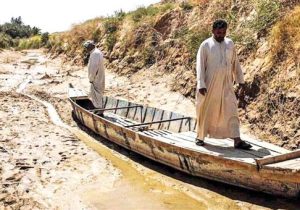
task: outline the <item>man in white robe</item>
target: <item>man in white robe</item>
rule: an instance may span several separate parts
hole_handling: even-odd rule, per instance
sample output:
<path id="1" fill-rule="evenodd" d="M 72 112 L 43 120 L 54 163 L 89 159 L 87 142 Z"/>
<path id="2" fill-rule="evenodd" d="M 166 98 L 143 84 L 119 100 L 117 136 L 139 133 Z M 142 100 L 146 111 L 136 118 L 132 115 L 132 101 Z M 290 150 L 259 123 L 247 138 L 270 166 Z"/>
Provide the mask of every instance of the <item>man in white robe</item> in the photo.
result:
<path id="1" fill-rule="evenodd" d="M 213 24 L 213 28 L 212 30 L 213 36 L 202 42 L 198 51 L 196 64 L 197 76 L 196 110 L 197 116 L 197 135 L 196 144 L 200 146 L 204 145 L 204 138 L 207 136 L 214 138 L 230 138 L 234 140 L 234 147 L 242 149 L 250 149 L 251 145 L 241 140 L 240 135 L 237 100 L 235 94 L 233 84 L 235 83 L 243 84 L 244 82 L 243 74 L 237 57 L 235 47 L 233 41 L 226 37 L 227 23 L 223 20 L 216 20 Z"/>
<path id="2" fill-rule="evenodd" d="M 102 99 L 104 91 L 105 85 L 105 80 L 104 61 L 103 54 L 99 49 L 95 47 L 95 45 L 93 41 L 87 40 L 84 44 L 84 46 L 90 55 L 88 63 L 88 78 L 91 85 L 90 88 L 90 97 L 95 108 L 103 108 L 102 103 Z M 97 114 L 102 114 L 103 112 L 99 113 Z"/>

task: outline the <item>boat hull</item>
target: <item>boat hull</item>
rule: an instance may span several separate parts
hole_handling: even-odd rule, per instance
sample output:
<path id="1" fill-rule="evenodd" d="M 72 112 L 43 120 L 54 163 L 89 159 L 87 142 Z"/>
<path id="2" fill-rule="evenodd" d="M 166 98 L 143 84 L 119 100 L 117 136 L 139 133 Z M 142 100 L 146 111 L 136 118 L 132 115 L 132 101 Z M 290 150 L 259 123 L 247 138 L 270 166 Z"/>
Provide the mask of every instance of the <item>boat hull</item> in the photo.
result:
<path id="1" fill-rule="evenodd" d="M 257 165 L 230 159 L 224 157 L 212 155 L 191 150 L 180 146 L 176 144 L 170 144 L 166 142 L 160 141 L 153 137 L 145 135 L 141 132 L 136 131 L 116 124 L 98 116 L 83 108 L 70 99 L 75 117 L 84 125 L 106 139 L 115 143 L 123 147 L 147 157 L 151 159 L 179 170 L 192 175 L 249 189 L 287 197 L 299 197 L 300 185 L 300 175 L 299 171 L 275 169 L 271 167 L 265 167 L 258 170 Z"/>

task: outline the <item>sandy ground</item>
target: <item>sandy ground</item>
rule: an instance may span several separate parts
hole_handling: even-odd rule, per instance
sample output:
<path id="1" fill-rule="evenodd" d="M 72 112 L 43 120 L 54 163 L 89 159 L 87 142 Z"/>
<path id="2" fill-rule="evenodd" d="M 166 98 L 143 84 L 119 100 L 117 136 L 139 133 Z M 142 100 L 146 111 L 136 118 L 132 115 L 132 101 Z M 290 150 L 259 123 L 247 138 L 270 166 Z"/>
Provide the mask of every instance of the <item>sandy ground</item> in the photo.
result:
<path id="1" fill-rule="evenodd" d="M 51 103 L 56 109 L 65 124 L 73 128 L 79 128 L 71 117 L 71 107 L 67 100 L 67 88 L 69 83 L 88 92 L 89 86 L 87 79 L 86 68 L 63 64 L 60 58 L 51 59 L 40 51 L 14 52 L 3 50 L 0 54 L 0 162 L 0 209 L 148 209 L 296 209 L 300 206 L 299 202 L 271 196 L 197 178 L 182 173 L 159 164 L 123 149 L 102 139 L 84 128 L 80 127 L 87 134 L 85 138 L 90 138 L 100 142 L 90 147 L 79 140 L 74 133 L 64 127 L 59 126 L 53 123 L 47 110 L 40 102 L 30 98 L 26 94 Z M 168 76 L 155 71 L 154 67 L 130 78 L 118 76 L 108 71 L 106 73 L 106 89 L 105 94 L 194 116 L 194 102 L 176 93 L 169 91 Z M 20 94 L 20 88 L 25 81 L 29 82 Z"/>

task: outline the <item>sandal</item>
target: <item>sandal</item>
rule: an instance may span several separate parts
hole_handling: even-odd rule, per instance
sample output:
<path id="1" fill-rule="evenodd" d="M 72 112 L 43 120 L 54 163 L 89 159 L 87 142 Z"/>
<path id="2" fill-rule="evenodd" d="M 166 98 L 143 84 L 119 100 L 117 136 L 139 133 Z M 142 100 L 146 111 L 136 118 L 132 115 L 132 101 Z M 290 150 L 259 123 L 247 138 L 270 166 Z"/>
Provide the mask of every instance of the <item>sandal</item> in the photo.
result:
<path id="1" fill-rule="evenodd" d="M 239 142 L 234 144 L 234 148 L 238 149 L 251 150 L 249 149 L 253 146 L 252 145 L 247 143 L 244 141 L 239 141 Z"/>
<path id="2" fill-rule="evenodd" d="M 198 146 L 203 146 L 204 145 L 204 141 L 199 139 L 196 139 L 195 145 L 196 144 Z"/>

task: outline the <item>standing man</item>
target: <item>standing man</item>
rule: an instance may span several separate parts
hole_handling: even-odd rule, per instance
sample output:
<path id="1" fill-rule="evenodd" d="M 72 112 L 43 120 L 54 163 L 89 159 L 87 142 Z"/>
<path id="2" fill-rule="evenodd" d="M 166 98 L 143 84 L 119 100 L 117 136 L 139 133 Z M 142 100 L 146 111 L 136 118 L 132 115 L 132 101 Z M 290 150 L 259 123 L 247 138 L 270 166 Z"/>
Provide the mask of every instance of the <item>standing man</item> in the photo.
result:
<path id="1" fill-rule="evenodd" d="M 197 132 L 196 145 L 200 146 L 204 145 L 204 138 L 207 136 L 214 138 L 230 138 L 234 140 L 234 147 L 249 150 L 252 146 L 241 139 L 240 136 L 238 112 L 237 100 L 234 92 L 233 83 L 244 84 L 243 74 L 238 60 L 234 44 L 232 40 L 226 37 L 227 26 L 227 22 L 223 20 L 217 20 L 213 23 L 212 30 L 213 36 L 202 42 L 197 54 L 197 61 L 196 65 L 197 75 L 196 110 L 197 116 Z"/>
<path id="2" fill-rule="evenodd" d="M 90 40 L 87 40 L 83 45 L 86 49 L 89 54 L 90 52 L 90 55 L 88 63 L 88 78 L 91 85 L 90 90 L 90 96 L 93 104 L 95 108 L 102 108 L 102 99 L 104 91 L 105 85 L 105 77 L 104 64 L 104 60 L 102 52 L 97 48 L 95 46 L 94 42 Z M 99 113 L 97 114 L 103 115 L 103 112 Z"/>

